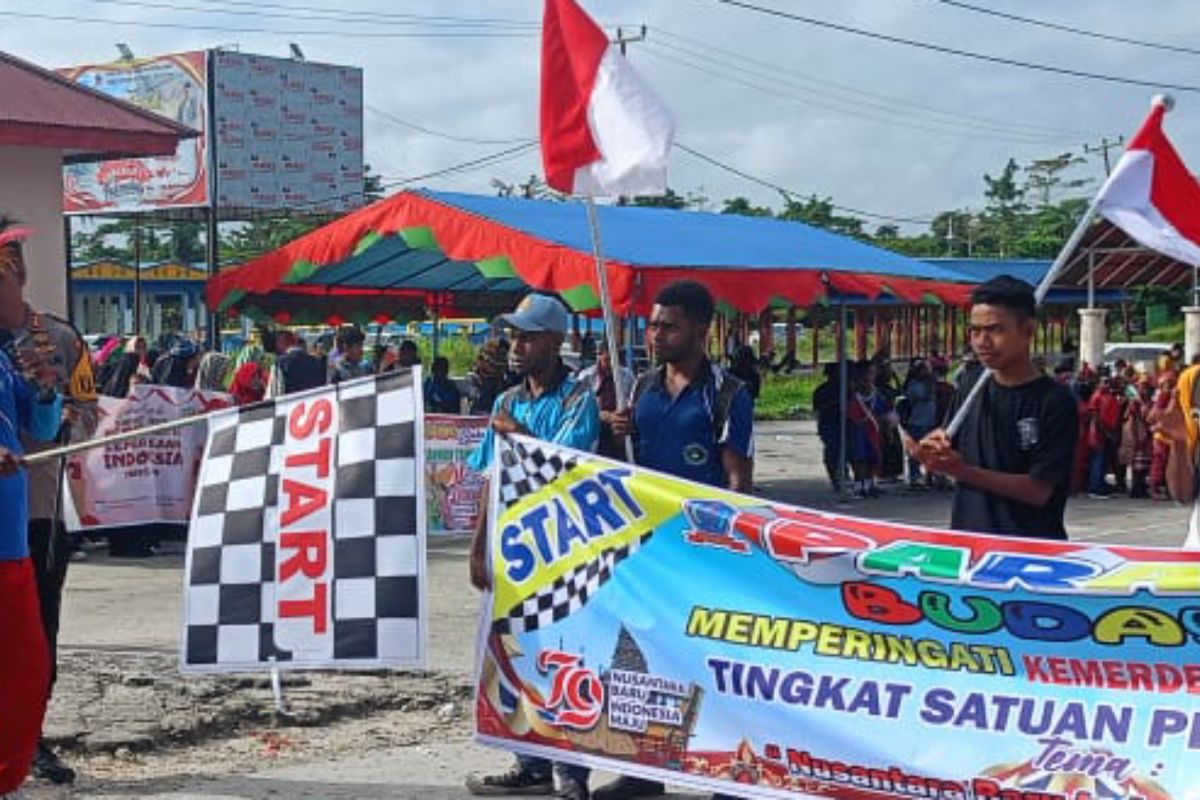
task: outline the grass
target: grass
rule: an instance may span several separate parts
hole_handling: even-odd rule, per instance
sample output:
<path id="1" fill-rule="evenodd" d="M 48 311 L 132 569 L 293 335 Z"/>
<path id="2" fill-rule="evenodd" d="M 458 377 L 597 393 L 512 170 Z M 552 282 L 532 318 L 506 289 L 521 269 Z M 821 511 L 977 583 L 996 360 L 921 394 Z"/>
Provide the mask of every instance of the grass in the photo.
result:
<path id="1" fill-rule="evenodd" d="M 1171 343 L 1184 341 L 1184 321 L 1180 319 L 1167 325 L 1148 330 L 1145 334 L 1133 336 L 1134 341 Z M 1110 341 L 1119 341 L 1119 339 L 1110 339 Z"/>
<path id="2" fill-rule="evenodd" d="M 776 375 L 767 373 L 763 380 L 762 389 L 755 408 L 755 419 L 760 420 L 778 420 L 797 419 L 810 415 L 812 410 L 812 395 L 820 380 L 819 375 Z"/>

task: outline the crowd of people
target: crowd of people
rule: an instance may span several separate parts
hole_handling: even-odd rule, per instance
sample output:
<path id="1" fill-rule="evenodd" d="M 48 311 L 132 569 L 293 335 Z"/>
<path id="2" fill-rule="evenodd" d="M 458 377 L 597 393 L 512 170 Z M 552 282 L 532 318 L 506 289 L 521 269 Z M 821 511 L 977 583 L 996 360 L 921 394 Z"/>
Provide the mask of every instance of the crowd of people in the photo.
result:
<path id="1" fill-rule="evenodd" d="M 822 446 L 824 464 L 832 489 L 866 499 L 885 493 L 880 484 L 891 484 L 909 491 L 950 490 L 951 482 L 922 468 L 919 460 L 905 454 L 904 438 L 919 441 L 934 430 L 950 424 L 956 392 L 981 374 L 980 366 L 969 350 L 953 370 L 949 359 L 936 352 L 909 360 L 900 375 L 886 354 L 846 364 L 824 364 L 823 380 L 814 391 L 812 405 Z M 1070 494 L 1086 494 L 1095 500 L 1125 495 L 1131 498 L 1168 499 L 1166 473 L 1169 441 L 1154 432 L 1175 393 L 1183 367 L 1183 345 L 1176 345 L 1151 365 L 1136 366 L 1121 360 L 1095 368 L 1085 364 L 1076 369 L 1074 357 L 1067 356 L 1051 370 L 1042 358 L 1031 359 L 1037 371 L 1069 389 L 1078 405 L 1078 429 L 1070 485 Z M 850 387 L 843 397 L 840 387 L 844 370 Z"/>
<path id="2" fill-rule="evenodd" d="M 971 352 L 955 367 L 938 353 L 909 360 L 900 375 L 884 353 L 871 360 L 829 365 L 812 401 L 831 486 L 871 498 L 885 481 L 904 482 L 913 492 L 954 488 L 950 526 L 957 530 L 1065 540 L 1064 509 L 1068 492 L 1194 500 L 1198 479 L 1188 451 L 1190 432 L 1179 398 L 1191 397 L 1196 370 L 1184 372 L 1182 347 L 1172 350 L 1151 372 L 1118 362 L 1108 369 L 1062 363 L 1050 371 L 1030 354 L 1037 316 L 1031 287 L 1009 277 L 982 284 L 972 293 Z M 21 457 L 42 448 L 89 439 L 96 429 L 98 392 L 121 399 L 140 383 L 228 392 L 239 406 L 420 364 L 420 347 L 411 340 L 369 350 L 362 329 L 341 327 L 328 349 L 289 330 L 267 331 L 234 353 L 211 352 L 184 336 L 153 346 L 143 337 L 103 341 L 94 356 L 69 324 L 31 309 L 23 298 L 25 271 L 19 236 L 0 221 L 0 496 L 6 510 L 0 529 L 0 637 L 19 657 L 0 661 L 0 716 L 8 727 L 0 742 L 0 798 L 20 785 L 28 768 L 56 783 L 72 782 L 75 773 L 37 738 L 54 674 L 59 609 L 71 546 L 57 505 L 61 468 L 37 469 Z M 728 366 L 717 363 L 708 352 L 715 300 L 703 284 L 683 279 L 659 290 L 645 335 L 656 362 L 636 375 L 602 341 L 593 341 L 594 363 L 576 372 L 562 359 L 570 312 L 558 298 L 535 292 L 497 321 L 496 334 L 481 346 L 466 377 L 454 381 L 447 358 L 434 358 L 423 387 L 428 412 L 489 414 L 489 431 L 468 465 L 487 474 L 494 436 L 517 433 L 627 461 L 695 483 L 753 494 L 754 403 L 761 386 L 760 364 L 748 348 L 734 348 Z M 479 795 L 553 794 L 570 800 L 609 799 L 661 795 L 663 784 L 628 775 L 592 792 L 587 769 L 522 756 L 508 773 L 469 777 L 466 787 Z M 469 563 L 471 584 L 488 588 L 488 491 L 484 493 Z M 992 383 L 973 406 L 965 398 L 986 367 Z M 955 436 L 943 430 L 961 407 L 965 424 Z"/>

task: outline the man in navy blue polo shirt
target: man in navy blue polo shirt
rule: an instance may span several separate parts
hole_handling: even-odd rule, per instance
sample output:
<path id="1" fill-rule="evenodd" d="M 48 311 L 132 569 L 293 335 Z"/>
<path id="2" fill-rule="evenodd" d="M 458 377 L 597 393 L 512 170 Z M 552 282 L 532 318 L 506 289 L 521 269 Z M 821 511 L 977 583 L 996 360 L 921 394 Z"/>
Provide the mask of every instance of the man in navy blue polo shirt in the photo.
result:
<path id="1" fill-rule="evenodd" d="M 569 322 L 568 309 L 555 297 L 533 293 L 522 300 L 515 312 L 500 317 L 501 323 L 511 330 L 510 366 L 523 380 L 497 397 L 484 440 L 468 460 L 468 467 L 481 473 L 487 470 L 493 460 L 494 435 L 521 434 L 579 450 L 596 451 L 600 430 L 599 408 L 590 384 L 576 379 L 561 360 L 560 351 Z M 547 759 L 518 755 L 516 765 L 507 773 L 483 776 L 469 775 L 466 784 L 471 794 L 483 796 L 535 795 L 553 794 L 565 800 L 589 800 L 587 767 L 552 763 Z M 488 516 L 486 502 L 490 495 L 485 485 L 482 495 L 485 504 L 472 546 L 470 561 L 471 584 L 482 590 L 488 588 L 490 577 L 487 571 Z M 554 786 L 552 770 L 558 773 L 559 787 Z"/>
<path id="2" fill-rule="evenodd" d="M 634 435 L 636 463 L 685 479 L 740 492 L 750 492 L 754 452 L 753 437 L 753 403 L 743 384 L 724 369 L 707 360 L 706 345 L 714 310 L 714 299 L 703 285 L 694 281 L 678 281 L 665 286 L 657 296 L 646 331 L 659 366 L 638 379 L 631 408 L 614 424 L 614 432 Z"/>
<path id="3" fill-rule="evenodd" d="M 746 493 L 752 490 L 753 454 L 753 402 L 740 380 L 707 359 L 706 349 L 715 303 L 709 291 L 699 282 L 683 280 L 668 284 L 657 294 L 646 332 L 659 366 L 640 377 L 634 389 L 631 407 L 613 414 L 613 432 L 618 436 L 633 435 L 637 464 L 695 482 Z M 662 795 L 664 784 L 624 775 L 593 794 L 594 800 L 614 800 Z"/>

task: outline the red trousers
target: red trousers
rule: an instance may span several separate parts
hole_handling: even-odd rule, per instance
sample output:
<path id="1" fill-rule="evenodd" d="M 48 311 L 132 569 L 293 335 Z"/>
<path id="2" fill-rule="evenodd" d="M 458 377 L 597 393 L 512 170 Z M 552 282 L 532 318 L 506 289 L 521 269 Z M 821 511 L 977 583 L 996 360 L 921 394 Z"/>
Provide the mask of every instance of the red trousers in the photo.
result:
<path id="1" fill-rule="evenodd" d="M 48 647 L 42 627 L 35 580 L 31 562 L 27 558 L 19 561 L 0 561 L 0 795 L 16 790 L 24 781 L 28 773 L 39 737 L 48 696 L 49 676 Z"/>

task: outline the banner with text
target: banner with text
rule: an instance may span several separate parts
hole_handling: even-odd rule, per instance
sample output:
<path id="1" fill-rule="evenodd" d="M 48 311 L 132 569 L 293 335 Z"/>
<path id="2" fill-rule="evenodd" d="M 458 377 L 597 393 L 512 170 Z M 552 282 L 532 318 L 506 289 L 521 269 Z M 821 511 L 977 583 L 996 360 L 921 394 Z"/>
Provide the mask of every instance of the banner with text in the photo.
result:
<path id="1" fill-rule="evenodd" d="M 428 530 L 430 535 L 472 534 L 478 521 L 480 499 L 485 477 L 470 470 L 465 461 L 483 439 L 489 422 L 489 417 L 427 414 L 425 419 L 426 485 L 427 496 Z"/>
<path id="2" fill-rule="evenodd" d="M 479 739 L 511 750 L 743 797 L 924 798 L 942 800 L 1195 800 L 1200 768 L 1200 553 L 969 535 L 840 516 L 729 493 L 529 439 L 500 437 L 492 484 L 491 590 L 481 626 L 476 712 Z"/>
<path id="3" fill-rule="evenodd" d="M 170 431 L 132 439 L 83 452 L 67 459 L 64 496 L 65 518 L 69 530 L 85 532 L 101 529 L 153 523 L 186 524 L 190 514 L 198 470 L 204 450 L 206 426 L 202 423 Z M 135 386 L 127 398 L 100 397 L 98 403 L 99 420 L 96 438 L 202 414 L 234 404 L 227 394 L 144 384 Z"/>

